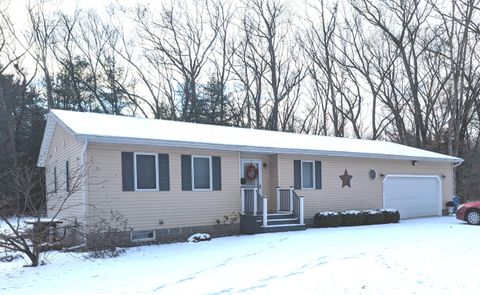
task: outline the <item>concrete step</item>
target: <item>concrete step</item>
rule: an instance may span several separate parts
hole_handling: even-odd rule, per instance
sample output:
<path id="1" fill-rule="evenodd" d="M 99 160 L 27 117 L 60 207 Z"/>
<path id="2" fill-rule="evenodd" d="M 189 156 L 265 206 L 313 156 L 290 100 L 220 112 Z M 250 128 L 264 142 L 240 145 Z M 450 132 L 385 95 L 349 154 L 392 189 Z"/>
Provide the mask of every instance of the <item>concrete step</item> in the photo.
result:
<path id="1" fill-rule="evenodd" d="M 267 219 L 267 224 L 270 225 L 289 224 L 298 224 L 299 221 L 298 218 L 294 217 L 292 218 L 281 218 L 271 219 Z M 257 220 L 258 223 L 262 223 L 264 221 L 260 219 L 261 220 Z"/>
<path id="2" fill-rule="evenodd" d="M 280 213 L 276 213 L 274 214 L 268 214 L 267 217 L 268 220 L 282 219 L 295 218 L 295 215 L 291 214 Z"/>
<path id="3" fill-rule="evenodd" d="M 266 227 L 261 226 L 262 232 L 266 233 L 281 232 L 292 231 L 296 231 L 305 230 L 306 228 L 306 226 L 305 225 L 297 224 L 280 224 L 276 225 L 269 225 Z"/>

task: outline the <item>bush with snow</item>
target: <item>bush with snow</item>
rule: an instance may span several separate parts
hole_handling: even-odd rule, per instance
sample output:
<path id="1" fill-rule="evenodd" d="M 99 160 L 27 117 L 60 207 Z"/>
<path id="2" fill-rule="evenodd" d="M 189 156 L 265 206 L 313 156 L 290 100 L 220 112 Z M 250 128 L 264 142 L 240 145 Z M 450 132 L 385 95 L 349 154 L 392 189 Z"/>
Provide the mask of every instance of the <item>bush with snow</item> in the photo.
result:
<path id="1" fill-rule="evenodd" d="M 341 225 L 344 226 L 354 226 L 363 225 L 364 223 L 364 216 L 362 212 L 363 211 L 353 210 L 345 210 L 347 211 L 340 212 L 341 220 Z"/>
<path id="2" fill-rule="evenodd" d="M 398 210 L 394 209 L 380 209 L 381 212 L 383 212 L 385 220 L 385 223 L 398 223 L 400 219 L 400 214 Z"/>
<path id="3" fill-rule="evenodd" d="M 328 212 L 322 212 L 315 214 L 314 219 L 315 228 L 316 227 L 320 228 L 331 227 L 336 227 L 340 226 L 341 222 L 341 218 L 340 213 L 327 211 Z"/>
<path id="4" fill-rule="evenodd" d="M 400 219 L 400 214 L 398 210 L 394 209 L 377 209 L 373 210 L 347 210 L 340 212 L 335 212 L 329 211 L 316 213 L 314 217 L 314 226 L 319 228 L 345 226 L 351 226 L 366 225 L 390 223 L 398 223 Z"/>
<path id="5" fill-rule="evenodd" d="M 384 223 L 385 221 L 384 213 L 382 211 L 378 210 L 365 210 L 364 212 L 363 210 L 364 218 L 364 223 L 365 225 L 380 224 Z"/>
<path id="6" fill-rule="evenodd" d="M 198 233 L 194 234 L 187 239 L 187 242 L 191 242 L 195 243 L 204 241 L 208 241 L 211 240 L 211 236 L 209 234 L 205 233 Z"/>

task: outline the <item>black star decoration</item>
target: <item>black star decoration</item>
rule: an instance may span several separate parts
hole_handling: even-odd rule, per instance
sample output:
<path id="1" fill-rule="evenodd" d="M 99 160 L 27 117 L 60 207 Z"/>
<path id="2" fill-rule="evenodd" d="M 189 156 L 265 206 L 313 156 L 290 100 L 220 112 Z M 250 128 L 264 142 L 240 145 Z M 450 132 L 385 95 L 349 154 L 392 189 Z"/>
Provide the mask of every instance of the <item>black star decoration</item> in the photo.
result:
<path id="1" fill-rule="evenodd" d="M 342 188 L 346 186 L 350 187 L 351 189 L 351 184 L 350 182 L 353 177 L 352 175 L 349 175 L 347 170 L 345 168 L 345 170 L 344 174 L 339 176 L 342 181 Z"/>

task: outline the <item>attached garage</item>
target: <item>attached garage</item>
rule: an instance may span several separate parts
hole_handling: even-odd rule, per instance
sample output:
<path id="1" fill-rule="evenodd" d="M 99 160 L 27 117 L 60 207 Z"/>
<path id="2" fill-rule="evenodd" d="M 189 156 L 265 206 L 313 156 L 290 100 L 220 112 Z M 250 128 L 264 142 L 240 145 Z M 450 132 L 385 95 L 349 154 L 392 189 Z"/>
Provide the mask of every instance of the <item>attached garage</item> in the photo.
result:
<path id="1" fill-rule="evenodd" d="M 386 175 L 383 185 L 384 208 L 389 208 L 398 209 L 402 219 L 409 218 L 441 215 L 442 185 L 440 177 L 436 176 L 410 175 Z"/>

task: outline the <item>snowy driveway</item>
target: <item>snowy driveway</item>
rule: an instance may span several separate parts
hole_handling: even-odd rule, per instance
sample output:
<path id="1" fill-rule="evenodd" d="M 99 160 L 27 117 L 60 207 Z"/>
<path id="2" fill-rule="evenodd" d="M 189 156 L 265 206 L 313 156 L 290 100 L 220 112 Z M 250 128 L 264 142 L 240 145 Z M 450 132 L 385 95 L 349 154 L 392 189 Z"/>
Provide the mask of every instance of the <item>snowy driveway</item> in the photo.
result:
<path id="1" fill-rule="evenodd" d="M 302 232 L 280 233 L 222 238 L 196 244 L 182 243 L 134 248 L 121 257 L 110 259 L 85 260 L 79 255 L 51 253 L 49 264 L 38 268 L 21 268 L 22 262 L 0 263 L 0 294 L 228 294 L 232 293 L 253 294 L 413 294 L 478 294 L 480 287 L 480 269 L 477 262 L 480 257 L 480 226 L 470 226 L 457 221 L 452 217 L 438 217 L 403 221 L 399 224 L 326 229 L 310 229 Z"/>

